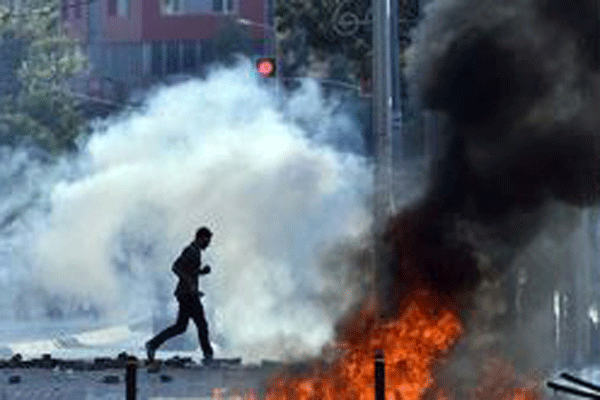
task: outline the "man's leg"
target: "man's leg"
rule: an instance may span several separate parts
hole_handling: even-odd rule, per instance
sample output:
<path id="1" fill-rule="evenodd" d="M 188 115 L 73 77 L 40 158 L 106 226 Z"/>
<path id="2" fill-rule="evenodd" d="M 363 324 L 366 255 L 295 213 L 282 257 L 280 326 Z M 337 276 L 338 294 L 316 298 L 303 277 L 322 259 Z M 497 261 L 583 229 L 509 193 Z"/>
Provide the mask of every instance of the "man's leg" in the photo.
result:
<path id="1" fill-rule="evenodd" d="M 191 311 L 191 316 L 198 330 L 199 340 L 205 359 L 213 359 L 213 350 L 209 341 L 208 326 L 201 303 L 199 297 L 195 297 Z"/>
<path id="2" fill-rule="evenodd" d="M 179 307 L 178 316 L 175 324 L 165 329 L 148 342 L 149 347 L 153 350 L 155 350 L 167 340 L 184 332 L 187 328 L 188 323 L 192 310 L 189 299 L 182 297 L 178 299 Z"/>

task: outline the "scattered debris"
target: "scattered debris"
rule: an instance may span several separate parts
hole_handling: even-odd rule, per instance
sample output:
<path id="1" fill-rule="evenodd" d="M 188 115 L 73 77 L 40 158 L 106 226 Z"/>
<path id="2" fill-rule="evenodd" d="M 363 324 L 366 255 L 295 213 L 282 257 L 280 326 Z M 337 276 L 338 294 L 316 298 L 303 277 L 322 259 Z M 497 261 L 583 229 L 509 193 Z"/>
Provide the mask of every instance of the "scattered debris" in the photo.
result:
<path id="1" fill-rule="evenodd" d="M 241 364 L 241 358 L 215 358 L 213 359 L 203 359 L 203 365 L 214 367 L 237 365 Z"/>
<path id="2" fill-rule="evenodd" d="M 157 373 L 160 369 L 160 361 L 155 361 L 148 364 L 148 373 Z"/>
<path id="3" fill-rule="evenodd" d="M 576 387 L 568 386 L 550 381 L 547 382 L 547 386 L 555 391 L 560 391 L 574 395 L 586 398 L 596 399 L 600 399 L 600 386 L 591 382 L 586 381 L 582 379 L 576 377 L 568 373 L 564 372 L 559 376 L 571 383 L 579 385 L 588 390 L 582 390 Z M 593 392 L 586 391 L 591 389 Z"/>
<path id="4" fill-rule="evenodd" d="M 12 357 L 8 363 L 8 367 L 11 368 L 17 368 L 21 367 L 22 358 L 21 354 L 17 353 Z"/>
<path id="5" fill-rule="evenodd" d="M 119 376 L 115 375 L 108 375 L 104 377 L 103 382 L 103 383 L 112 384 L 116 384 L 120 382 Z"/>
<path id="6" fill-rule="evenodd" d="M 175 356 L 163 362 L 165 365 L 171 367 L 177 367 L 182 368 L 186 366 L 187 364 L 191 364 L 193 360 L 189 357 L 181 358 L 177 356 Z"/>
<path id="7" fill-rule="evenodd" d="M 41 358 L 28 360 L 24 360 L 21 354 L 16 354 L 8 360 L 0 359 L 0 369 L 17 369 L 32 368 L 80 371 L 94 371 L 114 369 L 125 369 L 127 365 L 128 359 L 132 357 L 124 351 L 115 358 L 105 357 L 98 357 L 91 360 L 66 360 L 53 358 L 50 354 L 43 354 Z M 145 364 L 150 369 L 155 369 L 162 363 L 171 368 L 192 368 L 199 365 L 190 357 L 183 357 L 175 356 L 166 360 L 162 361 L 157 360 L 153 363 L 146 360 L 140 360 L 138 365 L 141 366 Z M 214 368 L 222 368 L 241 365 L 242 358 L 217 358 L 209 361 L 203 360 L 202 365 Z M 264 366 L 269 366 L 270 362 L 263 362 Z"/>

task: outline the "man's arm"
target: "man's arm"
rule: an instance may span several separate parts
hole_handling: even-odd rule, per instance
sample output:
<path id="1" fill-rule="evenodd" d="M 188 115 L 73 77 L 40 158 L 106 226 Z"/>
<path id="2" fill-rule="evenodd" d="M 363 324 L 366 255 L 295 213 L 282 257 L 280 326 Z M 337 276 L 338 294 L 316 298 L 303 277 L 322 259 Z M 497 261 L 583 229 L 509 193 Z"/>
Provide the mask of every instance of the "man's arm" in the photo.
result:
<path id="1" fill-rule="evenodd" d="M 180 278 L 193 272 L 199 268 L 199 263 L 200 261 L 198 256 L 191 247 L 187 246 L 182 253 L 174 263 L 172 269 L 173 272 Z"/>
<path id="2" fill-rule="evenodd" d="M 201 275 L 205 275 L 210 273 L 211 271 L 211 269 L 209 265 L 205 265 L 203 268 L 198 271 L 198 274 Z"/>
<path id="3" fill-rule="evenodd" d="M 172 270 L 177 276 L 181 278 L 183 274 L 183 272 L 180 265 L 176 263 L 174 263 L 172 269 Z"/>
<path id="4" fill-rule="evenodd" d="M 193 250 L 189 245 L 184 250 L 173 265 L 172 270 L 188 288 L 194 288 L 195 284 L 194 280 L 197 279 L 200 261 L 198 253 Z"/>

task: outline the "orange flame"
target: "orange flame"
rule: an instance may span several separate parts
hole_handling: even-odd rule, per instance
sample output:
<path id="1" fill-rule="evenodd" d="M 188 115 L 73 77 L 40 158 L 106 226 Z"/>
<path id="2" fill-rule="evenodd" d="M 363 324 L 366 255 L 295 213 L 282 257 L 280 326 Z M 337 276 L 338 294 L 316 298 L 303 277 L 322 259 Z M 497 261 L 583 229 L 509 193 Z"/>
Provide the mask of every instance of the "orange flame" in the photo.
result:
<path id="1" fill-rule="evenodd" d="M 372 298 L 365 303 L 363 308 L 347 323 L 343 335 L 334 345 L 342 354 L 327 366 L 323 363 L 313 366 L 311 372 L 293 376 L 282 374 L 271 381 L 267 389 L 266 400 L 375 400 L 375 351 L 383 350 L 385 358 L 385 386 L 386 400 L 423 400 L 426 395 L 437 400 L 452 400 L 451 396 L 441 387 L 436 390 L 432 374 L 434 363 L 446 355 L 464 331 L 460 319 L 449 303 L 444 304 L 441 297 L 427 290 L 412 291 L 407 299 L 403 314 L 391 322 L 378 321 L 375 317 Z M 514 369 L 493 359 L 479 388 L 472 393 L 471 400 L 487 399 L 510 400 L 537 400 L 533 387 L 515 388 Z"/>
<path id="2" fill-rule="evenodd" d="M 390 322 L 378 322 L 373 317 L 372 310 L 364 309 L 349 323 L 349 328 L 335 346 L 344 353 L 330 365 L 317 367 L 308 375 L 297 377 L 278 377 L 271 384 L 267 391 L 267 400 L 374 400 L 374 355 L 376 350 L 383 350 L 385 357 L 385 368 L 386 400 L 417 400 L 422 398 L 427 389 L 433 387 L 433 380 L 431 372 L 434 361 L 449 350 L 463 332 L 461 323 L 457 315 L 449 308 L 441 308 L 437 306 L 441 299 L 434 296 L 431 292 L 422 290 L 411 293 L 407 306 L 400 317 Z"/>

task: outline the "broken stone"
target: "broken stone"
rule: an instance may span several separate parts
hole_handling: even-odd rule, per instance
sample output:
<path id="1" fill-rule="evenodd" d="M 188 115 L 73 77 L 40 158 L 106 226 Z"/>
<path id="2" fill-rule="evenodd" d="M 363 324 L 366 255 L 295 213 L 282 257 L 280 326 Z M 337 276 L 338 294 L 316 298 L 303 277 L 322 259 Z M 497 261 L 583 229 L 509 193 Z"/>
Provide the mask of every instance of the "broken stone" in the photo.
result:
<path id="1" fill-rule="evenodd" d="M 21 368 L 22 358 L 21 354 L 17 353 L 10 359 L 9 364 L 8 366 L 11 368 Z"/>
<path id="2" fill-rule="evenodd" d="M 160 362 L 156 361 L 154 361 L 148 365 L 148 373 L 155 373 L 159 371 L 160 369 Z"/>
<path id="3" fill-rule="evenodd" d="M 119 383 L 119 376 L 115 375 L 108 375 L 104 377 L 103 382 L 109 384 L 114 384 Z"/>

